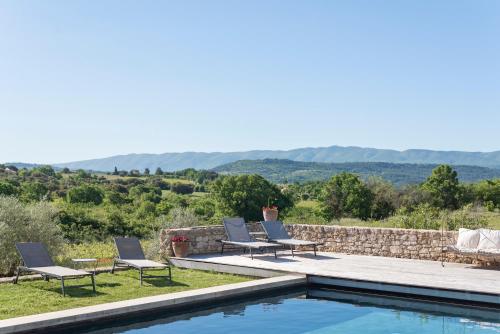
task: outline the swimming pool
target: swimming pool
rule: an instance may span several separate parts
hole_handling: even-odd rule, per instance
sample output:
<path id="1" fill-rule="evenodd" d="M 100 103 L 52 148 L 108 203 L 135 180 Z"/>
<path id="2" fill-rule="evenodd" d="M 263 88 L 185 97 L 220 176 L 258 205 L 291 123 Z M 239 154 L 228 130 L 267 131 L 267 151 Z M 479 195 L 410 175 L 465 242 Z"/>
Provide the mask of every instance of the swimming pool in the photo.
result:
<path id="1" fill-rule="evenodd" d="M 397 333 L 401 334 L 420 333 L 463 333 L 500 333 L 500 310 L 420 301 L 416 300 L 322 289 L 310 289 L 290 293 L 283 295 L 233 303 L 187 313 L 168 316 L 165 314 L 149 319 L 142 317 L 111 325 L 105 328 L 89 328 L 75 333 L 103 334 L 112 333 L 143 334 L 176 333 L 188 334 L 235 333 L 265 334 L 270 333 L 315 333 L 341 333 L 345 334 L 364 333 Z"/>

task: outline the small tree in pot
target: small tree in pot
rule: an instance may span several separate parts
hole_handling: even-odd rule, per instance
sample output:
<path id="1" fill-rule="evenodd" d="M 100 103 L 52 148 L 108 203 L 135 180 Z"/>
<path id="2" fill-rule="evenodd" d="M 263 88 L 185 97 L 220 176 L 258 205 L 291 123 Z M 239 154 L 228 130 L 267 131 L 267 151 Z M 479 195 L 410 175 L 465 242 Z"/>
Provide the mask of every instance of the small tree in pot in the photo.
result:
<path id="1" fill-rule="evenodd" d="M 187 256 L 189 252 L 189 247 L 190 243 L 188 238 L 185 236 L 175 236 L 171 238 L 171 242 L 173 250 L 174 253 L 176 257 L 180 257 L 183 258 Z"/>

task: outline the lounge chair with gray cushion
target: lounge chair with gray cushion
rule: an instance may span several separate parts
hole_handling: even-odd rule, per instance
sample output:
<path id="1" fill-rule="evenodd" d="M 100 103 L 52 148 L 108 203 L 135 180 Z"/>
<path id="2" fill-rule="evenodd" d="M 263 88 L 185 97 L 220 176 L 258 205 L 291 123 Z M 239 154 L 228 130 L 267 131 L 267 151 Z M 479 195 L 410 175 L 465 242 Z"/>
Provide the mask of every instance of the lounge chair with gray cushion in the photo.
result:
<path id="1" fill-rule="evenodd" d="M 251 258 L 253 259 L 253 250 L 263 251 L 267 249 L 272 249 L 274 253 L 275 258 L 277 258 L 276 249 L 278 245 L 266 242 L 253 240 L 249 233 L 243 218 L 224 218 L 223 222 L 225 230 L 228 240 L 221 240 L 222 245 L 221 254 L 223 254 L 225 245 L 230 245 L 235 246 L 244 250 L 248 249 L 250 253 Z"/>
<path id="2" fill-rule="evenodd" d="M 317 242 L 302 240 L 295 239 L 291 238 L 281 221 L 262 221 L 261 224 L 263 228 L 267 235 L 269 241 L 285 246 L 289 247 L 292 253 L 292 256 L 294 256 L 294 247 L 299 246 L 313 246 L 314 255 L 316 256 L 317 246 L 323 244 Z"/>
<path id="3" fill-rule="evenodd" d="M 129 267 L 139 270 L 140 276 L 140 284 L 142 287 L 143 278 L 167 278 L 171 282 L 172 280 L 170 264 L 166 264 L 153 261 L 146 259 L 140 243 L 138 239 L 133 237 L 129 238 L 119 237 L 114 238 L 119 257 L 115 258 L 112 267 L 111 273 L 114 273 L 114 269 L 117 267 Z M 167 269 L 169 275 L 145 275 L 144 270 L 150 270 L 152 269 Z"/>
<path id="4" fill-rule="evenodd" d="M 51 278 L 59 279 L 61 282 L 62 295 L 65 296 L 65 285 L 64 283 L 66 279 L 72 279 L 81 278 L 86 276 L 90 276 L 94 294 L 96 292 L 94 274 L 89 272 L 69 268 L 55 265 L 50 256 L 47 250 L 43 244 L 39 242 L 23 242 L 19 243 L 16 243 L 16 247 L 22 259 L 22 265 L 19 266 L 13 283 L 17 284 L 21 272 L 35 273 L 40 274 L 47 282 Z"/>

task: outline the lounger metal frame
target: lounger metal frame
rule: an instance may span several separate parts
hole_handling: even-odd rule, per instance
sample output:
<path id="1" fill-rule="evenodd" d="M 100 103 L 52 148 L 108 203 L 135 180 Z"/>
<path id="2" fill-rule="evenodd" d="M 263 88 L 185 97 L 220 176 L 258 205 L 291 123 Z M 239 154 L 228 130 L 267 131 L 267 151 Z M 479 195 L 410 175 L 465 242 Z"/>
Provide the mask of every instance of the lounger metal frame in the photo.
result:
<path id="1" fill-rule="evenodd" d="M 151 267 L 137 266 L 127 262 L 124 260 L 118 258 L 114 258 L 113 265 L 110 273 L 114 274 L 115 268 L 131 268 L 139 270 L 140 285 L 142 286 L 143 280 L 145 278 L 168 278 L 168 281 L 172 282 L 171 268 L 170 264 L 165 264 L 165 266 Z M 157 269 L 168 269 L 168 275 L 151 275 L 145 274 L 145 270 L 154 270 Z"/>
<path id="2" fill-rule="evenodd" d="M 316 258 L 317 254 L 317 246 L 322 245 L 325 243 L 319 242 L 315 242 L 295 239 L 291 238 L 287 231 L 285 229 L 284 231 L 284 235 L 283 233 L 282 238 L 276 239 L 271 238 L 270 234 L 269 236 L 269 232 L 265 227 L 265 223 L 269 223 L 270 222 L 266 222 L 260 222 L 263 229 L 266 233 L 268 241 L 277 243 L 283 246 L 284 249 L 287 245 L 292 253 L 292 257 L 294 257 L 294 248 L 295 246 L 304 247 L 312 246 L 313 248 L 314 255 Z M 298 242 L 302 241 L 305 242 L 301 245 L 302 244 L 297 244 L 297 245 L 280 241 L 281 240 L 294 240 Z M 275 221 L 277 222 L 271 222 L 270 223 L 275 224 L 281 224 L 282 227 L 283 225 L 284 224 L 280 221 Z"/>
<path id="3" fill-rule="evenodd" d="M 253 254 L 252 250 L 256 249 L 262 252 L 267 249 L 272 249 L 274 253 L 274 257 L 277 258 L 277 253 L 276 248 L 280 246 L 272 244 L 261 241 L 254 241 L 249 233 L 243 218 L 238 217 L 236 218 L 223 218 L 223 223 L 227 238 L 230 239 L 232 234 L 228 230 L 228 223 L 236 221 L 244 226 L 246 232 L 244 236 L 244 240 L 237 241 L 233 240 L 217 240 L 222 243 L 221 252 L 221 256 L 224 252 L 225 245 L 230 245 L 242 249 L 245 254 L 247 248 L 253 261 Z"/>
<path id="4" fill-rule="evenodd" d="M 76 279 L 85 277 L 90 276 L 91 280 L 91 284 L 93 289 L 93 293 L 96 294 L 95 274 L 90 272 L 86 274 L 76 275 L 59 275 L 46 271 L 25 266 L 25 260 L 22 253 L 17 243 L 16 247 L 22 258 L 21 265 L 17 266 L 16 275 L 13 281 L 14 285 L 18 283 L 21 273 L 33 273 L 40 274 L 45 281 L 49 282 L 51 277 L 61 281 L 61 290 L 64 297 L 66 295 L 65 290 L 65 279 Z M 50 262 L 45 263 L 48 265 L 37 267 L 38 268 L 48 267 L 52 267 L 55 265 L 50 258 Z M 85 287 L 89 285 L 87 284 L 85 285 L 77 285 L 71 287 Z M 37 244 L 44 248 L 43 244 L 39 243 L 31 243 L 33 244 Z"/>
<path id="5" fill-rule="evenodd" d="M 245 254 L 247 249 L 248 249 L 252 260 L 253 260 L 253 254 L 252 249 L 254 249 L 258 250 L 262 253 L 264 252 L 263 251 L 267 249 L 272 248 L 274 253 L 274 257 L 277 258 L 277 253 L 276 248 L 281 245 L 272 246 L 268 246 L 256 247 L 250 245 L 242 245 L 242 243 L 227 241 L 229 240 L 217 240 L 222 243 L 221 250 L 221 256 L 224 252 L 224 250 L 225 244 L 229 245 L 234 246 L 239 249 L 242 249 L 244 254 Z"/>
<path id="6" fill-rule="evenodd" d="M 317 246 L 321 244 L 314 243 L 316 244 L 311 244 L 297 245 L 301 247 L 313 246 L 313 251 L 315 258 L 317 255 Z M 294 254 L 295 248 L 294 250 L 295 245 L 289 244 L 289 248 L 291 252 L 293 258 L 295 253 Z M 269 241 L 274 242 L 280 243 L 279 242 L 272 239 L 269 239 Z M 288 244 L 279 243 L 284 247 Z"/>
<path id="7" fill-rule="evenodd" d="M 114 238 L 116 248 L 118 253 L 118 257 L 114 259 L 111 271 L 109 271 L 113 274 L 116 268 L 131 268 L 139 270 L 140 285 L 142 286 L 143 280 L 145 278 L 168 278 L 168 282 L 172 282 L 171 264 L 168 262 L 164 264 L 162 263 L 158 263 L 158 266 L 144 266 L 136 265 L 130 262 L 134 260 L 146 260 L 141 246 L 137 238 Z M 122 253 L 118 245 L 123 239 L 127 239 L 132 242 L 137 243 L 139 248 L 135 249 L 136 253 L 132 256 L 133 258 L 125 259 L 121 258 Z M 168 269 L 168 275 L 150 275 L 144 274 L 145 270 L 153 270 L 156 269 Z"/>
<path id="8" fill-rule="evenodd" d="M 91 284 L 93 289 L 93 293 L 96 294 L 95 278 L 93 273 L 89 273 L 88 275 L 70 275 L 72 276 L 64 275 L 56 275 L 45 271 L 37 270 L 28 267 L 22 266 L 18 266 L 15 279 L 13 281 L 14 284 L 17 284 L 21 272 L 30 273 L 35 273 L 40 274 L 45 281 L 49 282 L 51 277 L 61 281 L 61 290 L 64 297 L 66 295 L 65 290 L 65 280 L 70 279 L 77 279 L 85 277 L 90 275 L 91 280 Z M 88 283 L 83 285 L 72 285 L 72 287 L 85 287 L 90 285 Z"/>

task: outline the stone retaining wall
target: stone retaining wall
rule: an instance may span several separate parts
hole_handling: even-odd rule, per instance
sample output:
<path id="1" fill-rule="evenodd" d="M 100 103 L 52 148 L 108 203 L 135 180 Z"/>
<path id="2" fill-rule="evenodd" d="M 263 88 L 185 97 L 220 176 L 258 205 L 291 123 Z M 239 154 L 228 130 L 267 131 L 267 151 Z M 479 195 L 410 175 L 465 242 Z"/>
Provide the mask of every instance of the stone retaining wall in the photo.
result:
<path id="1" fill-rule="evenodd" d="M 221 248 L 221 243 L 216 240 L 227 239 L 223 225 L 213 225 L 211 226 L 204 226 L 185 228 L 163 230 L 160 235 L 160 239 L 163 251 L 169 256 L 173 255 L 170 239 L 175 236 L 185 236 L 189 238 L 190 242 L 190 254 L 198 254 L 220 252 Z M 250 232 L 262 232 L 260 224 L 255 223 L 253 224 L 246 224 Z"/>
<path id="2" fill-rule="evenodd" d="M 347 227 L 331 225 L 308 225 L 292 224 L 286 226 L 290 234 L 296 239 L 309 240 L 323 242 L 325 245 L 318 247 L 319 251 L 336 252 L 340 253 L 379 256 L 417 259 L 441 261 L 442 255 L 442 245 L 451 245 L 456 244 L 457 232 L 453 231 L 442 232 L 434 230 L 421 230 L 386 228 L 352 227 Z M 216 240 L 225 238 L 224 226 L 205 226 L 162 231 L 161 237 L 163 248 L 168 254 L 172 255 L 170 240 L 171 236 L 182 235 L 187 236 L 191 241 L 190 254 L 219 252 L 222 246 Z M 450 262 L 475 263 L 482 260 L 472 257 L 449 253 L 445 253 L 444 260 Z M 250 231 L 261 231 L 260 224 L 248 224 Z"/>

